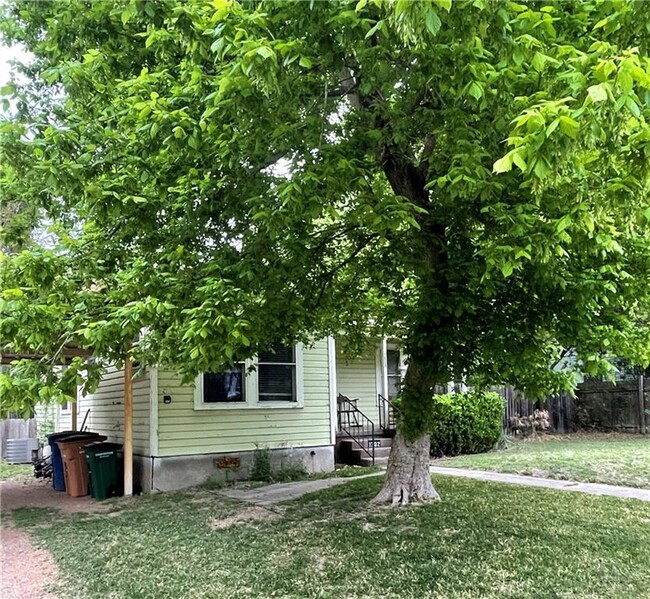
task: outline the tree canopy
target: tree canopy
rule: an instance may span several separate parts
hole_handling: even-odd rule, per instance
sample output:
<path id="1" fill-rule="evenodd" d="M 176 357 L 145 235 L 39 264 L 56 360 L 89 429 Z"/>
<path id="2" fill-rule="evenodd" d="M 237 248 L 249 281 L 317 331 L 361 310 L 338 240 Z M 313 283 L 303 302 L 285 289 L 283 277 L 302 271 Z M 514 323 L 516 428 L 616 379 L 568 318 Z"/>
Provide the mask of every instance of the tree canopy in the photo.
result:
<path id="1" fill-rule="evenodd" d="M 24 45 L 34 58 L 19 68 L 23 79 L 4 90 L 12 108 L 0 127 L 4 249 L 0 279 L 1 340 L 5 350 L 43 355 L 42 360 L 16 363 L 0 380 L 3 410 L 29 407 L 35 399 L 59 395 L 83 373 L 94 384 L 103 364 L 122 361 L 126 347 L 143 364 L 172 364 L 190 376 L 253 354 L 275 340 L 308 340 L 333 333 L 354 349 L 371 336 L 390 335 L 402 340 L 411 361 L 405 387 L 406 423 L 415 436 L 424 430 L 425 413 L 418 408 L 432 383 L 461 378 L 478 383 L 509 382 L 537 394 L 572 385 L 570 374 L 550 368 L 566 346 L 574 347 L 585 372 L 606 373 L 608 355 L 622 355 L 644 365 L 650 361 L 647 318 L 650 292 L 650 59 L 650 22 L 644 2 L 617 0 L 514 2 L 479 0 L 372 0 L 319 2 L 128 0 L 47 2 L 11 0 L 3 5 L 2 32 L 6 43 Z M 61 348 L 67 344 L 93 349 L 98 360 L 75 359 L 60 382 Z M 47 228 L 52 240 L 41 245 L 25 236 L 25 226 Z"/>

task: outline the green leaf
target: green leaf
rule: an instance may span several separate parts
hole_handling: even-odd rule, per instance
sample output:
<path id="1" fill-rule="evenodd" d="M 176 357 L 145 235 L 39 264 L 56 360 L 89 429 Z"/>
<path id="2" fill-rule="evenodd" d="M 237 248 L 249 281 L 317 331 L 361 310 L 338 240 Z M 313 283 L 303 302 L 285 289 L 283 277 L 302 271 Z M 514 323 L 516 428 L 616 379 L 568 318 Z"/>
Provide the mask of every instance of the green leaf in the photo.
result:
<path id="1" fill-rule="evenodd" d="M 535 52 L 532 62 L 532 66 L 536 71 L 541 72 L 544 70 L 548 57 L 540 52 Z"/>
<path id="2" fill-rule="evenodd" d="M 605 84 L 601 83 L 601 84 L 589 86 L 588 91 L 589 96 L 594 103 L 597 103 L 607 101 L 608 96 Z"/>
<path id="3" fill-rule="evenodd" d="M 434 0 L 434 4 L 440 8 L 445 10 L 448 12 L 451 10 L 452 6 L 452 0 Z"/>
<path id="4" fill-rule="evenodd" d="M 556 232 L 560 233 L 566 229 L 570 224 L 571 226 L 572 220 L 571 215 L 566 215 L 563 217 L 557 222 L 556 227 Z"/>
<path id="5" fill-rule="evenodd" d="M 504 156 L 500 159 L 495 162 L 493 166 L 493 172 L 498 173 L 496 174 L 507 172 L 512 169 L 512 157 L 510 152 Z"/>
<path id="6" fill-rule="evenodd" d="M 468 91 L 469 95 L 473 97 L 477 100 L 480 100 L 483 95 L 483 90 L 481 86 L 481 85 L 474 81 L 470 85 L 468 89 Z"/>
<path id="7" fill-rule="evenodd" d="M 384 21 L 383 20 L 379 20 L 365 35 L 365 39 L 368 39 L 373 36 L 376 32 L 381 30 L 382 29 L 384 25 Z"/>
<path id="8" fill-rule="evenodd" d="M 510 276 L 513 272 L 514 271 L 514 267 L 512 263 L 508 262 L 505 262 L 501 267 L 501 271 L 504 277 L 506 278 Z"/>
<path id="9" fill-rule="evenodd" d="M 299 65 L 304 68 L 311 68 L 313 63 L 309 57 L 302 55 L 299 60 Z"/>
<path id="10" fill-rule="evenodd" d="M 515 165 L 523 172 L 526 172 L 527 168 L 527 166 L 526 162 L 520 152 L 516 151 L 512 153 L 512 160 Z"/>
<path id="11" fill-rule="evenodd" d="M 428 31 L 434 36 L 439 32 L 442 24 L 440 19 L 435 11 L 431 9 L 429 9 L 426 14 L 425 20 L 425 24 Z"/>
<path id="12" fill-rule="evenodd" d="M 568 136 L 572 138 L 576 137 L 580 128 L 579 123 L 573 119 L 567 116 L 561 116 L 559 119 L 560 130 Z"/>

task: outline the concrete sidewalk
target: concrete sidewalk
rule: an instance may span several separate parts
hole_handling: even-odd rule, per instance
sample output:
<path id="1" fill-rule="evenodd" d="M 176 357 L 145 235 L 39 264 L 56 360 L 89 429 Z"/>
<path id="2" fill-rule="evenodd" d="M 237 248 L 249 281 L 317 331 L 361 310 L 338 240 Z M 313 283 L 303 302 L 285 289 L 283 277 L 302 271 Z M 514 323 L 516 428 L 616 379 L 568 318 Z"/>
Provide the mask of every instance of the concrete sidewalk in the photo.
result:
<path id="1" fill-rule="evenodd" d="M 431 473 L 440 475 L 461 477 L 500 483 L 512 484 L 566 491 L 578 492 L 595 495 L 600 495 L 635 499 L 645 501 L 650 501 L 650 490 L 637 488 L 593 483 L 584 483 L 502 473 L 464 469 L 430 466 Z"/>
<path id="2" fill-rule="evenodd" d="M 332 478 L 317 480 L 301 481 L 285 483 L 278 483 L 254 489 L 244 490 L 240 490 L 234 489 L 219 491 L 219 494 L 260 506 L 268 506 L 298 498 L 306 494 L 318 491 L 362 478 L 383 475 L 383 471 L 366 475 L 351 477 Z"/>
<path id="3" fill-rule="evenodd" d="M 564 491 L 580 492 L 588 494 L 641 500 L 650 502 L 650 490 L 637 488 L 591 483 L 584 483 L 476 470 L 430 466 L 431 474 L 468 478 L 498 483 L 513 484 Z M 298 498 L 306 494 L 322 490 L 361 478 L 384 475 L 384 471 L 361 476 L 346 478 L 334 478 L 273 484 L 255 489 L 244 490 L 232 489 L 219 491 L 219 494 L 255 505 L 265 507 Z"/>

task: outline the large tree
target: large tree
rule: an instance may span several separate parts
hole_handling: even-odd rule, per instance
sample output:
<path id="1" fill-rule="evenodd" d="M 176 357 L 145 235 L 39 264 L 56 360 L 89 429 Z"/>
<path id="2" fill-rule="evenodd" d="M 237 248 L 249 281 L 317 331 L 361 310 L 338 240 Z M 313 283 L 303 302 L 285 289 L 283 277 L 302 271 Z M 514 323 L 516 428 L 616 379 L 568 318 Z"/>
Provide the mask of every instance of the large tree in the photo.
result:
<path id="1" fill-rule="evenodd" d="M 2 198 L 17 198 L 42 218 L 58 241 L 47 249 L 34 245 L 2 259 L 2 343 L 15 351 L 39 352 L 42 361 L 17 363 L 3 380 L 4 400 L 57 392 L 57 361 L 64 343 L 92 348 L 101 359 L 119 361 L 139 330 L 147 333 L 128 351 L 145 364 L 176 364 L 188 377 L 250 355 L 272 343 L 337 334 L 354 350 L 365 339 L 387 334 L 401 339 L 409 360 L 400 401 L 400 425 L 380 501 L 404 503 L 438 497 L 427 474 L 432 386 L 461 377 L 478 385 L 507 381 L 536 394 L 572 385 L 571 375 L 550 368 L 564 347 L 574 346 L 584 371 L 606 373 L 608 355 L 621 354 L 646 365 L 650 357 L 647 329 L 636 324 L 648 308 L 650 271 L 650 104 L 649 17 L 643 2 L 616 0 L 517 2 L 478 0 L 271 2 L 144 0 L 109 2 L 13 0 L 5 4 L 2 28 L 7 42 L 23 44 L 35 58 L 22 68 L 25 83 L 11 90 L 13 114 L 2 126 L 2 162 L 12 169 Z M 85 369 L 98 369 L 78 358 L 68 370 L 66 385 Z"/>

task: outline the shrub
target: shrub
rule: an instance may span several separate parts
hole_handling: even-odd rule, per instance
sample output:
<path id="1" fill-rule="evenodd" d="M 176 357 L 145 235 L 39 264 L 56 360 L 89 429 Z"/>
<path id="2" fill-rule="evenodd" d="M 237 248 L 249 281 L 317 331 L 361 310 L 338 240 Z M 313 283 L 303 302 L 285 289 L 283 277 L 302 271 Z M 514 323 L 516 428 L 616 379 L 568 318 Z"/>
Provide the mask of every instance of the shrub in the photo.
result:
<path id="1" fill-rule="evenodd" d="M 499 440 L 502 432 L 504 405 L 503 399 L 495 392 L 471 392 L 462 394 L 455 394 L 435 395 L 433 399 L 433 428 L 431 436 L 431 450 L 433 455 L 444 456 L 450 456 L 468 453 L 479 453 L 493 448 Z"/>
<path id="2" fill-rule="evenodd" d="M 271 465 L 270 449 L 263 447 L 258 447 L 254 450 L 253 459 L 253 464 L 250 476 L 251 480 L 262 482 L 273 482 L 273 473 Z"/>
<path id="3" fill-rule="evenodd" d="M 284 459 L 279 468 L 274 468 L 271 459 L 271 452 L 267 447 L 258 447 L 254 450 L 253 459 L 253 463 L 250 476 L 251 481 L 272 483 L 279 482 L 289 482 L 308 478 L 308 474 L 302 462 L 298 459 L 289 457 Z"/>

